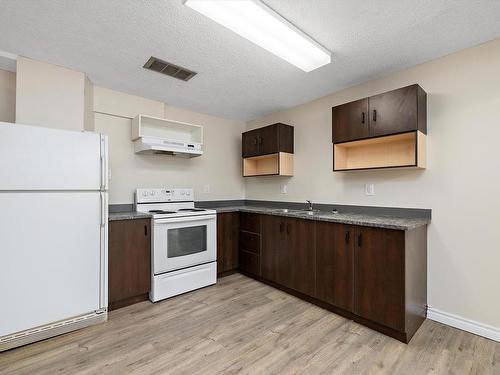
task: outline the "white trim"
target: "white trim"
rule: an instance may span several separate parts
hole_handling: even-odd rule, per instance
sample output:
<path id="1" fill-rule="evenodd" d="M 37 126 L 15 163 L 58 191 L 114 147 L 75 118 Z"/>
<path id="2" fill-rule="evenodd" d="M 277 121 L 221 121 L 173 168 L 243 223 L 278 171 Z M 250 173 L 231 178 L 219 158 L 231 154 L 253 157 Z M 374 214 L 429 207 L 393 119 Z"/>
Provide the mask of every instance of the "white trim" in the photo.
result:
<path id="1" fill-rule="evenodd" d="M 448 313 L 429 307 L 427 314 L 427 318 L 462 330 L 467 331 L 472 333 L 495 341 L 500 342 L 500 328 L 498 328 L 461 317 L 453 314 Z"/>

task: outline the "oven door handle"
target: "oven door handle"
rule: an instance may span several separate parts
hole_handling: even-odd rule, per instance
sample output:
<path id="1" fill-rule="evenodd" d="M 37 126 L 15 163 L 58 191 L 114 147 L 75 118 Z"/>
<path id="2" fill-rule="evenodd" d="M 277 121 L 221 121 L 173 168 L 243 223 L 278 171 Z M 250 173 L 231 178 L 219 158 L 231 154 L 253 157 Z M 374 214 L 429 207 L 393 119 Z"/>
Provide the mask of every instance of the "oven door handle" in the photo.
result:
<path id="1" fill-rule="evenodd" d="M 158 219 L 154 220 L 155 225 L 156 224 L 163 224 L 178 223 L 183 222 L 204 221 L 211 221 L 216 219 L 216 215 L 206 215 L 202 216 L 191 216 L 176 218 L 172 218 Z"/>

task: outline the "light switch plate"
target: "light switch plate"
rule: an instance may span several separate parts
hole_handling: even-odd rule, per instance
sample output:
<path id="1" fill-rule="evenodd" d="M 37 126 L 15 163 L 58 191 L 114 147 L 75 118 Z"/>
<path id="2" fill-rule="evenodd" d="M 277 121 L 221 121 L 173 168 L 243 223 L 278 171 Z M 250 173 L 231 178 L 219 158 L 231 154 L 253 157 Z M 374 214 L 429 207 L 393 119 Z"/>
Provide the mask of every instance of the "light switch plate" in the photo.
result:
<path id="1" fill-rule="evenodd" d="M 374 196 L 375 194 L 374 184 L 365 184 L 365 195 L 370 196 Z"/>
<path id="2" fill-rule="evenodd" d="M 210 185 L 204 185 L 203 188 L 203 193 L 210 193 Z"/>
<path id="3" fill-rule="evenodd" d="M 287 194 L 287 185 L 285 184 L 286 185 L 281 185 L 281 193 L 283 194 Z"/>

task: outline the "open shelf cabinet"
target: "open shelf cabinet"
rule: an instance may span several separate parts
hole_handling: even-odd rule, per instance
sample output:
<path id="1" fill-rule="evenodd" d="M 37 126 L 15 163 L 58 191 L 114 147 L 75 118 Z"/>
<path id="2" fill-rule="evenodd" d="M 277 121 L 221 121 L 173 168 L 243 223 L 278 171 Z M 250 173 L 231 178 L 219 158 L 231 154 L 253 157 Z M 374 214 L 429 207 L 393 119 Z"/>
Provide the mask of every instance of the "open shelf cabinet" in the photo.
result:
<path id="1" fill-rule="evenodd" d="M 333 171 L 344 171 L 387 168 L 396 168 L 400 167 L 411 168 L 426 168 L 426 135 L 419 131 L 413 131 L 405 133 L 334 144 L 333 154 L 334 164 Z"/>
<path id="2" fill-rule="evenodd" d="M 199 144 L 203 144 L 203 126 L 160 118 L 144 115 L 137 115 L 132 121 L 132 129 L 131 140 L 134 141 L 142 137 L 148 137 L 166 139 L 173 141 L 198 143 Z"/>
<path id="3" fill-rule="evenodd" d="M 293 154 L 282 152 L 246 158 L 243 159 L 243 177 L 260 176 L 269 176 L 273 175 L 286 176 L 293 176 Z"/>

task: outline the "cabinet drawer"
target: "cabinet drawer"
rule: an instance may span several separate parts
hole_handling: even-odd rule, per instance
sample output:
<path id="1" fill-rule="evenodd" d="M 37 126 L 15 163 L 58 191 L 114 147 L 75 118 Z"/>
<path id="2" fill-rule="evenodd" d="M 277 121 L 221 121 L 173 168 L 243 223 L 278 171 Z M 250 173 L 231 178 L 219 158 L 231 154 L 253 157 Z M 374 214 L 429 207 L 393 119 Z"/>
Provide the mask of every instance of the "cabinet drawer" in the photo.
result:
<path id="1" fill-rule="evenodd" d="M 240 249 L 260 255 L 260 235 L 252 233 L 242 231 L 241 233 L 240 231 Z"/>
<path id="2" fill-rule="evenodd" d="M 261 219 L 260 215 L 256 214 L 248 213 L 241 213 L 240 216 L 240 228 L 241 230 L 255 233 L 261 233 Z"/>
<path id="3" fill-rule="evenodd" d="M 241 250 L 239 256 L 239 266 L 242 271 L 250 273 L 257 276 L 261 276 L 260 267 L 260 256 L 243 250 Z"/>

